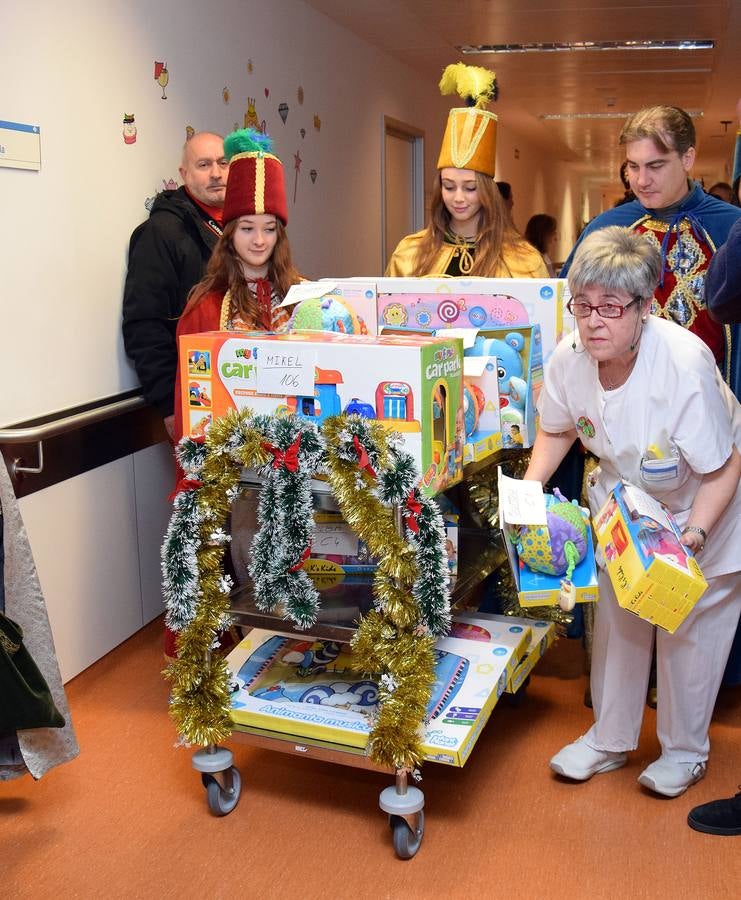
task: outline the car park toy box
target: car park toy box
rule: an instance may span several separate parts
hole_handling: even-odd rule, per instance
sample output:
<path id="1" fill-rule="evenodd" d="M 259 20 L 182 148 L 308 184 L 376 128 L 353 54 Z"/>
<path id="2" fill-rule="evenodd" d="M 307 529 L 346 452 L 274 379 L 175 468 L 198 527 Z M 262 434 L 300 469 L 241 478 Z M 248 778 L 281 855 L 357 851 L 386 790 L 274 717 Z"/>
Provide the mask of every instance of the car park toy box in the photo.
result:
<path id="1" fill-rule="evenodd" d="M 619 481 L 594 520 L 594 528 L 619 605 L 623 608 L 673 634 L 708 587 L 695 557 L 680 541 L 681 532 L 672 514 L 654 498 L 634 486 Z"/>
<path id="2" fill-rule="evenodd" d="M 462 402 L 462 340 L 422 335 L 367 336 L 306 332 L 267 335 L 262 333 L 212 332 L 180 336 L 181 404 L 185 434 L 197 436 L 206 432 L 212 420 L 232 408 L 250 408 L 254 413 L 292 412 L 321 426 L 325 418 L 345 411 L 372 418 L 401 435 L 406 450 L 412 454 L 421 473 L 420 488 L 431 495 L 454 484 L 461 479 L 464 437 Z"/>
<path id="3" fill-rule="evenodd" d="M 377 679 L 353 670 L 353 658 L 340 644 L 288 636 L 254 628 L 228 656 L 232 684 L 231 717 L 236 725 L 299 739 L 311 739 L 330 746 L 360 750 L 366 747 L 378 701 Z M 435 680 L 427 710 L 422 747 L 425 759 L 456 766 L 464 764 L 499 697 L 505 689 L 512 671 L 515 652 L 511 641 L 441 638 L 435 646 Z"/>

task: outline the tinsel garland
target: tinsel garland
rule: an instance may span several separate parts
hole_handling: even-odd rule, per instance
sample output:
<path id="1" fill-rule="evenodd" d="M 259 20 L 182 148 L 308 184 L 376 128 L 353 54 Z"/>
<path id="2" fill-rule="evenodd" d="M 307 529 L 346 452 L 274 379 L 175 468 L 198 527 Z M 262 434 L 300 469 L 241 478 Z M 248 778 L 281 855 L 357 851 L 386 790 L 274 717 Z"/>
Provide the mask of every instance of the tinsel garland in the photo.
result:
<path id="1" fill-rule="evenodd" d="M 223 571 L 224 546 L 228 540 L 224 527 L 232 501 L 240 494 L 239 477 L 242 466 L 258 468 L 264 480 L 259 509 L 260 530 L 254 539 L 250 567 L 258 606 L 268 610 L 283 602 L 288 616 L 304 629 L 316 620 L 317 592 L 301 566 L 310 549 L 312 529 L 310 475 L 324 464 L 346 520 L 380 561 L 374 585 L 375 609 L 360 624 L 353 645 L 360 669 L 380 676 L 380 709 L 369 739 L 369 754 L 375 762 L 397 768 L 416 766 L 421 758 L 420 731 L 434 681 L 434 637 L 447 633 L 450 623 L 447 562 L 444 547 L 444 529 L 436 504 L 417 490 L 418 475 L 411 456 L 403 452 L 379 424 L 356 416 L 335 417 L 324 424 L 328 448 L 313 424 L 292 416 L 253 416 L 247 411 L 231 412 L 213 424 L 204 441 L 185 438 L 176 449 L 185 476 L 176 490 L 173 515 L 163 546 L 163 571 L 169 626 L 178 631 L 178 657 L 166 672 L 173 682 L 171 711 L 183 740 L 200 744 L 218 743 L 231 733 L 227 662 L 214 654 L 208 669 L 203 663 L 229 619 L 229 594 L 233 585 Z M 399 508 L 405 535 L 397 533 L 390 506 Z"/>
<path id="2" fill-rule="evenodd" d="M 378 712 L 367 749 L 374 762 L 395 768 L 414 768 L 421 760 L 421 729 L 434 681 L 434 638 L 446 634 L 450 628 L 449 587 L 442 518 L 434 501 L 420 494 L 416 486 L 419 477 L 411 456 L 403 451 L 379 423 L 355 415 L 330 418 L 322 426 L 327 444 L 327 467 L 333 492 L 344 518 L 379 561 L 374 581 L 375 610 L 362 618 L 351 645 L 360 671 L 380 675 Z M 394 504 L 401 512 L 405 535 L 399 534 L 390 511 Z"/>

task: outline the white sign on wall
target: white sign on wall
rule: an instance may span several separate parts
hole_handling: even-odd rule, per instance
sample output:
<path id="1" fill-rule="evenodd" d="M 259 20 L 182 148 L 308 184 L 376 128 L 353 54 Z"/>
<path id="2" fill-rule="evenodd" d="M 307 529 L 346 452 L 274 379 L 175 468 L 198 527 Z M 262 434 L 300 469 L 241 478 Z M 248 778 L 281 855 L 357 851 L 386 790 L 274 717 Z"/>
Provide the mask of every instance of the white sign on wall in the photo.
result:
<path id="1" fill-rule="evenodd" d="M 0 120 L 0 166 L 5 167 L 39 171 L 41 162 L 40 147 L 40 127 L 36 125 L 31 125 Z"/>

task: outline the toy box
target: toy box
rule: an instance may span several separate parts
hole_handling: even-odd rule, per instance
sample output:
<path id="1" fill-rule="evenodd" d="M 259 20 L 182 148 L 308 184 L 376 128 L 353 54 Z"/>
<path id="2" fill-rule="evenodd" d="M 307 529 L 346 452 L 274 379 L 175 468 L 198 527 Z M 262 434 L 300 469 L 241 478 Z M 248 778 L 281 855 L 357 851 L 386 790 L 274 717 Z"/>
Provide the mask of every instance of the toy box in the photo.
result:
<path id="1" fill-rule="evenodd" d="M 378 335 L 377 316 L 376 287 L 374 281 L 329 280 L 304 282 L 291 286 L 281 307 L 295 307 L 288 330 L 336 331 L 349 334 Z"/>
<path id="2" fill-rule="evenodd" d="M 292 305 L 304 299 L 325 301 L 334 298 L 353 308 L 369 333 L 373 333 L 371 319 L 379 333 L 399 332 L 436 333 L 449 329 L 474 329 L 484 333 L 490 330 L 535 324 L 540 325 L 542 361 L 545 365 L 564 332 L 564 311 L 569 289 L 565 279 L 404 278 L 358 278 L 303 282 L 290 289 L 283 305 Z M 329 306 L 326 313 L 331 318 Z"/>
<path id="3" fill-rule="evenodd" d="M 462 345 L 460 339 L 413 335 L 371 337 L 336 333 L 251 334 L 235 332 L 211 332 L 180 336 L 181 398 L 184 432 L 194 437 L 205 432 L 214 418 L 222 415 L 230 408 L 249 408 L 258 413 L 289 411 L 320 424 L 329 416 L 348 411 L 374 419 L 402 436 L 406 449 L 412 454 L 421 473 L 421 488 L 431 495 L 461 480 L 463 452 Z M 204 388 L 210 401 L 207 408 L 203 403 Z M 190 386 L 195 380 L 199 386 L 197 395 Z"/>
<path id="4" fill-rule="evenodd" d="M 500 644 L 512 648 L 512 653 L 506 671 L 508 685 L 517 669 L 524 659 L 531 643 L 532 630 L 524 620 L 506 621 L 507 617 L 495 618 L 489 614 L 475 612 L 473 613 L 458 613 L 453 616 L 449 638 L 454 638 Z"/>
<path id="5" fill-rule="evenodd" d="M 376 681 L 352 670 L 352 656 L 337 643 L 300 639 L 254 628 L 229 655 L 228 662 L 234 687 L 231 716 L 235 724 L 298 738 L 309 738 L 330 746 L 363 749 L 366 745 L 378 696 Z M 446 638 L 438 641 L 435 650 L 436 678 L 427 712 L 423 750 L 426 759 L 457 766 L 464 764 L 493 708 L 506 686 L 512 665 L 513 647 L 499 642 Z"/>
<path id="6" fill-rule="evenodd" d="M 319 583 L 334 584 L 339 583 L 344 575 L 356 575 L 374 573 L 377 567 L 377 560 L 371 556 L 366 546 L 337 512 L 319 510 L 314 512 L 315 528 L 310 555 L 302 567 L 315 578 L 320 575 Z M 333 574 L 339 578 L 330 578 Z"/>
<path id="7" fill-rule="evenodd" d="M 536 324 L 540 325 L 542 362 L 546 363 L 563 334 L 563 316 L 566 279 L 402 278 L 381 278 L 376 280 L 379 332 L 385 329 L 440 332 L 450 328 L 476 329 L 483 334 L 495 329 Z"/>
<path id="8" fill-rule="evenodd" d="M 672 633 L 678 628 L 707 588 L 707 584 L 693 555 L 680 541 L 680 531 L 672 514 L 659 502 L 636 487 L 619 482 L 594 520 L 595 531 L 618 602 L 621 607 Z"/>
<path id="9" fill-rule="evenodd" d="M 536 405 L 543 381 L 543 372 L 540 329 L 538 325 L 490 329 L 483 332 L 452 332 L 461 335 L 464 343 L 464 369 L 463 402 L 465 434 L 464 463 L 481 460 L 502 448 L 514 449 L 531 447 L 534 442 L 538 419 Z"/>
<path id="10" fill-rule="evenodd" d="M 543 495 L 541 486 L 536 482 L 523 482 L 503 476 L 500 468 L 498 480 L 500 504 L 499 508 L 500 526 L 503 532 L 506 551 L 517 589 L 519 601 L 522 607 L 553 606 L 560 605 L 562 598 L 562 577 L 534 571 L 520 561 L 514 539 L 517 525 L 541 524 L 545 527 L 545 510 L 558 501 L 551 495 Z M 571 577 L 570 594 L 575 603 L 597 602 L 599 595 L 596 566 L 591 527 L 588 527 L 588 537 L 586 543 L 586 555 L 576 567 Z M 522 491 L 538 488 L 544 505 L 542 518 L 534 514 L 527 504 L 527 499 Z M 589 526 L 590 518 L 588 509 L 580 508 L 585 523 Z M 518 509 L 520 514 L 516 516 L 512 513 L 513 508 Z"/>

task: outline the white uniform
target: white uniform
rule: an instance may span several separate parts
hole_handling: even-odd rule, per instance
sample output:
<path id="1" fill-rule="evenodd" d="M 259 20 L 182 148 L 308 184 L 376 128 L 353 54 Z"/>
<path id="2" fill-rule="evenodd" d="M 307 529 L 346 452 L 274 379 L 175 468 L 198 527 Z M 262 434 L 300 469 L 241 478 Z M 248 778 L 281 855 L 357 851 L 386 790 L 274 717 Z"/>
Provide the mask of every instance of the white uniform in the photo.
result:
<path id="1" fill-rule="evenodd" d="M 687 521 L 702 475 L 716 470 L 728 460 L 734 443 L 741 448 L 741 406 L 723 381 L 709 348 L 690 331 L 650 315 L 642 333 L 637 361 L 625 385 L 609 392 L 600 386 L 597 362 L 585 351 L 576 332 L 561 341 L 551 358 L 540 400 L 541 428 L 555 434 L 575 427 L 584 446 L 600 459 L 596 482 L 590 490 L 590 507 L 594 515 L 619 479 L 638 486 L 667 505 L 682 527 Z M 624 751 L 637 747 L 650 669 L 655 631 L 657 644 L 657 730 L 664 757 L 676 762 L 705 762 L 709 747 L 707 730 L 741 610 L 741 484 L 697 557 L 709 588 L 673 636 L 620 609 L 604 568 L 599 572 L 600 600 L 597 607 L 592 664 L 592 693 L 596 722 L 585 738 L 597 750 Z M 664 457 L 653 465 L 649 448 L 657 448 Z"/>

